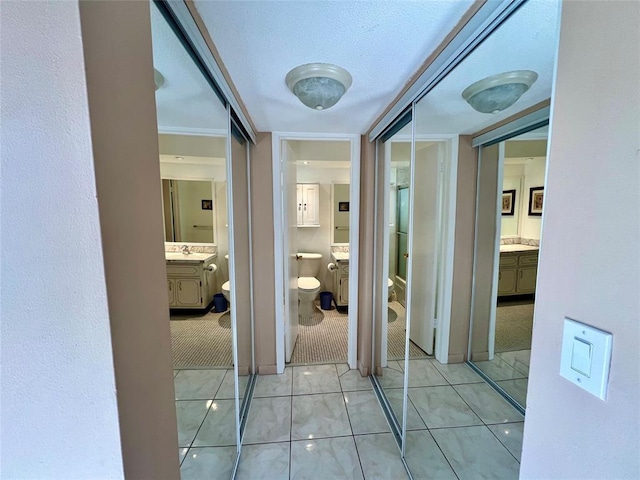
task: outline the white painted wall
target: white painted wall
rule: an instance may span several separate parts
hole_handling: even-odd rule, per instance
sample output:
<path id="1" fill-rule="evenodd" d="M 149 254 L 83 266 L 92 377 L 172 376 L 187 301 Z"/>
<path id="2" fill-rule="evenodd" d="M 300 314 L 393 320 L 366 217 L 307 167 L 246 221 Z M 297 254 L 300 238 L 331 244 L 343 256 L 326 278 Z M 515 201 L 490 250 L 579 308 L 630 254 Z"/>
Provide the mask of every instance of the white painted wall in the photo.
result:
<path id="1" fill-rule="evenodd" d="M 2 478 L 111 478 L 124 478 L 101 236 L 91 140 L 78 2 L 3 2 L 1 21 L 2 41 L 1 138 L 1 251 L 2 383 L 1 464 Z"/>
<path id="2" fill-rule="evenodd" d="M 524 185 L 521 206 L 522 225 L 520 235 L 522 238 L 533 239 L 540 239 L 542 217 L 538 216 L 528 216 L 529 196 L 530 188 L 534 187 L 545 186 L 546 157 L 535 157 L 525 163 Z"/>
<path id="3" fill-rule="evenodd" d="M 640 150 L 640 88 L 640 2 L 563 2 L 556 86 L 552 110 L 549 156 L 536 302 L 521 472 L 522 479 L 640 479 L 640 306 L 637 295 L 640 290 L 639 208 Z M 600 400 L 559 376 L 563 316 L 567 316 L 613 333 L 613 348 L 607 400 Z"/>
<path id="4" fill-rule="evenodd" d="M 318 279 L 321 283 L 321 290 L 331 290 L 333 285 L 333 273 L 328 271 L 326 267 L 331 261 L 332 228 L 331 223 L 332 206 L 331 187 L 332 182 L 349 182 L 349 168 L 315 168 L 312 161 L 309 165 L 299 165 L 297 171 L 297 183 L 320 183 L 320 227 L 298 227 L 297 232 L 298 250 L 306 252 L 319 253 L 323 254 L 322 267 Z"/>
<path id="5" fill-rule="evenodd" d="M 500 233 L 501 237 L 518 236 L 518 230 L 521 213 L 522 190 L 521 187 L 522 176 L 508 176 L 505 174 L 503 178 L 503 184 L 502 191 L 512 190 L 516 191 L 515 197 L 514 214 L 510 216 L 508 215 L 502 215 L 501 222 L 501 229 Z"/>
<path id="6" fill-rule="evenodd" d="M 505 163 L 503 177 L 503 190 L 516 189 L 516 213 L 513 217 L 503 216 L 501 223 L 501 237 L 517 236 L 528 239 L 540 239 L 541 217 L 528 215 L 529 195 L 529 188 L 545 186 L 546 157 L 532 157 L 528 159 L 505 159 L 506 163 L 510 160 L 519 162 L 515 164 Z"/>

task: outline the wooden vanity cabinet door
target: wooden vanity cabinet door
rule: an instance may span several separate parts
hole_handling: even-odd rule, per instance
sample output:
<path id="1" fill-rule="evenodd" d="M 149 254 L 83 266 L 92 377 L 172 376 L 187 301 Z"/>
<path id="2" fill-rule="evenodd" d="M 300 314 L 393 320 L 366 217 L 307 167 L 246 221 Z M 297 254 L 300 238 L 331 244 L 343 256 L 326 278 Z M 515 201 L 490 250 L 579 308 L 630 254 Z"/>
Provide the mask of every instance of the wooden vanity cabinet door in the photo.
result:
<path id="1" fill-rule="evenodd" d="M 176 280 L 177 292 L 178 306 L 196 306 L 201 304 L 201 288 L 199 280 L 186 278 Z"/>
<path id="2" fill-rule="evenodd" d="M 532 267 L 519 267 L 518 271 L 517 288 L 518 293 L 522 294 L 535 293 L 536 285 L 537 269 L 537 265 Z"/>
<path id="3" fill-rule="evenodd" d="M 516 282 L 517 274 L 516 276 L 517 268 L 500 267 L 499 273 L 498 286 L 498 296 L 505 295 L 514 294 L 516 291 Z"/>
<path id="4" fill-rule="evenodd" d="M 167 280 L 168 284 L 168 285 L 169 306 L 172 307 L 176 305 L 176 296 L 175 291 L 176 287 L 175 282 L 172 278 Z"/>

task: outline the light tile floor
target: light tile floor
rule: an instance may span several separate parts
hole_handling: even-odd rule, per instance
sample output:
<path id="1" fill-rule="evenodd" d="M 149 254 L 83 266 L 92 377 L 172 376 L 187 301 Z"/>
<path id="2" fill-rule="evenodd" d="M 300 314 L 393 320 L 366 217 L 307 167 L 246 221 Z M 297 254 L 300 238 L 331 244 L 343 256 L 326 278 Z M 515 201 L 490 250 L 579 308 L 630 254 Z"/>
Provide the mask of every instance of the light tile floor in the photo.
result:
<path id="1" fill-rule="evenodd" d="M 237 451 L 236 447 L 234 385 L 233 370 L 221 369 L 186 369 L 174 371 L 174 381 L 178 430 L 178 450 L 182 480 L 211 479 L 229 480 L 234 466 Z M 247 383 L 247 377 L 239 377 L 239 388 L 242 397 Z"/>
<path id="2" fill-rule="evenodd" d="M 237 479 L 408 479 L 400 458 L 400 454 L 368 379 L 340 364 L 288 367 L 282 375 L 259 376 L 249 416 Z M 461 479 L 490 478 L 504 479 L 517 478 L 518 474 L 523 424 L 523 417 L 496 393 L 466 365 L 440 365 L 437 361 L 426 359 L 410 362 L 410 393 L 406 459 L 415 478 Z M 402 401 L 402 390 L 397 387 L 384 390 L 394 405 Z"/>
<path id="3" fill-rule="evenodd" d="M 496 353 L 494 359 L 489 361 L 474 362 L 478 367 L 500 386 L 522 406 L 526 408 L 526 399 L 528 383 L 529 367 L 529 363 L 531 350 L 521 350 L 517 351 Z"/>

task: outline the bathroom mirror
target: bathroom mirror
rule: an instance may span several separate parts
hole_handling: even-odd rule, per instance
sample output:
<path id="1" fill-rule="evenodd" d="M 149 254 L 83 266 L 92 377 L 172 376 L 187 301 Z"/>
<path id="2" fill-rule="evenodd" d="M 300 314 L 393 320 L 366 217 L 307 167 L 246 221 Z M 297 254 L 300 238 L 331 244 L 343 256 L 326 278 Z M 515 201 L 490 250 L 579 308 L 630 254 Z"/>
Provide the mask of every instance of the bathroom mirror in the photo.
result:
<path id="1" fill-rule="evenodd" d="M 218 207 L 213 190 L 212 181 L 196 180 L 162 179 L 163 215 L 166 242 L 174 242 L 214 243 L 215 239 L 214 230 L 214 213 Z"/>
<path id="2" fill-rule="evenodd" d="M 334 182 L 332 185 L 332 208 L 333 244 L 348 245 L 349 241 L 350 209 L 350 185 L 347 183 L 340 183 Z"/>

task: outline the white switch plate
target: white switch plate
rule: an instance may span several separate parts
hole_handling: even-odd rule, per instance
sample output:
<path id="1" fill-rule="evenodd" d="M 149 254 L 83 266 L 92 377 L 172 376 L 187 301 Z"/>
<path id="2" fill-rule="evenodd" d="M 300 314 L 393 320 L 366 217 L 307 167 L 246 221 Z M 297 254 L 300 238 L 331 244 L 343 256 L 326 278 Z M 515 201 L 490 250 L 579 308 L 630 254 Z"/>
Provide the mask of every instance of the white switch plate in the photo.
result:
<path id="1" fill-rule="evenodd" d="M 560 374 L 565 378 L 605 401 L 608 381 L 612 346 L 612 334 L 565 317 L 564 326 Z"/>

